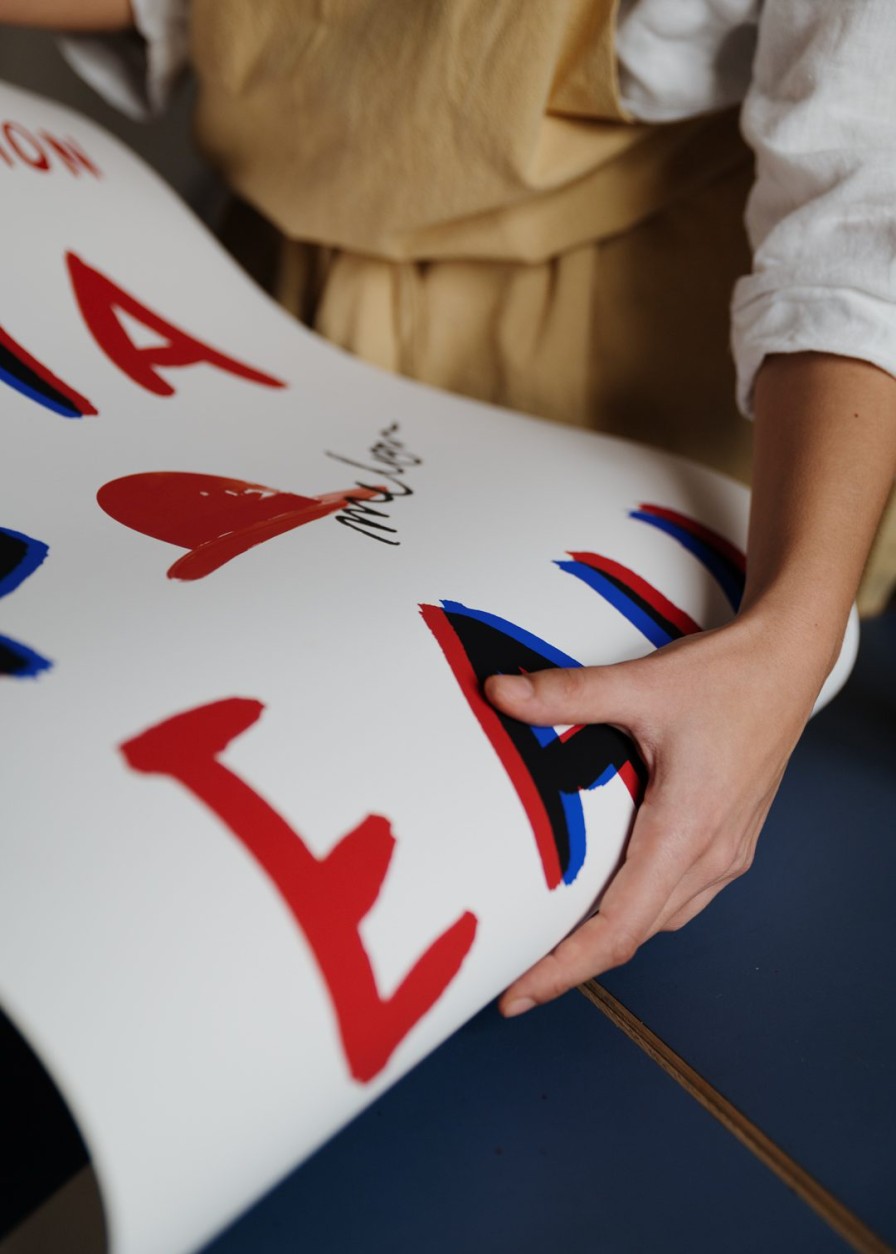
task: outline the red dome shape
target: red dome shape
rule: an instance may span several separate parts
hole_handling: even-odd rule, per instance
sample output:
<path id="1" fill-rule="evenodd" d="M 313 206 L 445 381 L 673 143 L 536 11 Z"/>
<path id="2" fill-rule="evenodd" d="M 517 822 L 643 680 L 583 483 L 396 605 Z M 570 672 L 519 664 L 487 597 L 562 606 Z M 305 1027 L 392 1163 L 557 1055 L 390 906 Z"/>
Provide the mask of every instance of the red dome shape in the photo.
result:
<path id="1" fill-rule="evenodd" d="M 275 536 L 342 509 L 351 500 L 369 499 L 377 495 L 376 489 L 358 487 L 313 497 L 301 496 L 246 481 L 199 473 L 159 471 L 126 476 L 106 483 L 97 493 L 97 502 L 108 515 L 131 529 L 190 550 L 170 567 L 167 577 L 188 580 L 201 579 L 243 552 Z"/>

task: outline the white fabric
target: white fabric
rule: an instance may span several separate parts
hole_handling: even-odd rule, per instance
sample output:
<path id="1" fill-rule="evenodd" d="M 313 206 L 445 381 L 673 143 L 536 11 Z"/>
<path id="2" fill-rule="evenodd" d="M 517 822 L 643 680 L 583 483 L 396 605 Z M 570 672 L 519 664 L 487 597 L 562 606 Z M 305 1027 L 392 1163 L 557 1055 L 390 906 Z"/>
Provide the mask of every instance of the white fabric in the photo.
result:
<path id="1" fill-rule="evenodd" d="M 134 120 L 144 120 L 163 111 L 179 78 L 187 63 L 189 0 L 130 0 L 137 33 L 118 33 L 106 35 L 75 35 L 63 37 L 59 41 L 63 55 L 75 71 L 112 105 Z"/>
<path id="2" fill-rule="evenodd" d="M 751 84 L 743 108 L 743 131 L 757 156 L 757 177 L 745 217 L 754 254 L 753 274 L 737 281 L 732 305 L 732 334 L 738 370 L 738 402 L 747 410 L 755 375 L 766 353 L 814 350 L 858 357 L 896 375 L 896 8 L 890 0 L 766 0 Z"/>
<path id="3" fill-rule="evenodd" d="M 620 0 L 617 22 L 616 43 L 621 99 L 627 111 L 641 121 L 660 122 L 676 120 L 735 104 L 743 99 L 750 84 L 751 64 L 756 43 L 760 0 Z"/>
<path id="4" fill-rule="evenodd" d="M 634 118 L 655 123 L 685 118 L 743 101 L 743 132 L 757 155 L 757 179 L 747 210 L 747 224 L 754 253 L 754 272 L 737 283 L 732 304 L 732 341 L 738 376 L 738 404 L 748 414 L 755 375 L 766 354 L 809 350 L 837 353 L 869 361 L 896 375 L 896 66 L 896 11 L 893 0 L 620 0 L 616 40 L 622 103 Z M 132 0 L 146 52 L 142 59 L 125 38 L 66 40 L 66 55 L 100 92 L 132 116 L 160 111 L 187 57 L 188 0 Z"/>

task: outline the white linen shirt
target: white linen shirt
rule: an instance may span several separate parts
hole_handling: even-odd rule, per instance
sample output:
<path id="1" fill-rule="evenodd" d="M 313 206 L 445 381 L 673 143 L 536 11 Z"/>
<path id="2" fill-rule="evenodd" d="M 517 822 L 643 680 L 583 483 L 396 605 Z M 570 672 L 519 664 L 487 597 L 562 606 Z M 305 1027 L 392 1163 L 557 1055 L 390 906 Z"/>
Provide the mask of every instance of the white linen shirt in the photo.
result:
<path id="1" fill-rule="evenodd" d="M 896 5 L 893 0 L 620 0 L 616 38 L 622 106 L 636 119 L 651 122 L 677 121 L 741 102 L 743 134 L 756 155 L 756 180 L 747 206 L 746 224 L 753 251 L 753 272 L 737 281 L 732 298 L 732 345 L 737 371 L 737 398 L 742 411 L 749 414 L 754 378 L 766 354 L 819 351 L 860 358 L 896 375 Z M 65 56 L 106 98 L 133 117 L 160 111 L 187 57 L 188 0 L 132 0 L 137 26 L 145 41 L 145 57 L 135 59 L 124 38 L 77 37 L 63 40 Z"/>

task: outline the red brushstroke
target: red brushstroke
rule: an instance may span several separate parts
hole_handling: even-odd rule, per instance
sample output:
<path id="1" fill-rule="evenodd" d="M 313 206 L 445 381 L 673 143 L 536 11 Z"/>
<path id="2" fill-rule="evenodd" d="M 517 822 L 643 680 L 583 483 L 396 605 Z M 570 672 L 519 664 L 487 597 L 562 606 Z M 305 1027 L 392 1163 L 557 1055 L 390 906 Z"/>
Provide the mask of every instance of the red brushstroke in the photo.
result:
<path id="1" fill-rule="evenodd" d="M 419 609 L 425 623 L 436 639 L 449 664 L 457 682 L 477 720 L 498 756 L 524 808 L 533 832 L 548 888 L 553 890 L 561 883 L 563 874 L 550 820 L 536 784 L 506 732 L 496 711 L 484 698 L 473 667 L 445 615 L 439 607 L 423 604 Z"/>
<path id="2" fill-rule="evenodd" d="M 746 557 L 743 551 L 715 531 L 705 526 L 689 516 L 668 508 L 647 503 L 639 503 L 638 510 L 678 525 L 708 545 L 731 562 L 735 569 L 745 574 L 746 568 Z"/>
<path id="3" fill-rule="evenodd" d="M 396 842 L 387 819 L 371 814 L 343 837 L 323 860 L 314 856 L 294 829 L 253 789 L 217 759 L 230 743 L 256 722 L 264 708 L 260 701 L 230 697 L 173 716 L 124 743 L 120 750 L 134 771 L 171 776 L 193 793 L 229 827 L 269 877 L 307 939 L 329 991 L 350 1071 L 356 1080 L 367 1083 L 383 1069 L 399 1043 L 432 1006 L 457 973 L 472 944 L 478 924 L 475 916 L 467 911 L 423 953 L 390 998 L 382 998 L 358 927 L 378 898 Z"/>
<path id="4" fill-rule="evenodd" d="M 643 798 L 643 788 L 632 762 L 625 762 L 618 770 L 618 776 L 627 789 L 632 799 L 636 806 L 640 805 Z"/>
<path id="5" fill-rule="evenodd" d="M 36 137 L 26 128 L 19 123 L 12 121 L 5 121 L 2 126 L 3 135 L 8 145 L 22 162 L 34 169 L 44 172 L 50 171 L 50 163 L 44 150 Z M 22 146 L 22 141 L 31 148 L 31 152 L 24 150 Z"/>
<path id="6" fill-rule="evenodd" d="M 352 501 L 377 497 L 378 489 L 357 487 L 309 498 L 241 480 L 199 473 L 159 471 L 136 474 L 111 481 L 100 488 L 96 499 L 103 510 L 118 522 L 145 535 L 189 549 L 167 572 L 169 578 L 190 581 L 205 577 L 229 561 L 273 537 L 338 511 Z"/>
<path id="7" fill-rule="evenodd" d="M 82 170 L 88 172 L 96 178 L 102 178 L 102 172 L 81 147 L 79 143 L 69 136 L 64 139 L 57 137 L 43 129 L 39 134 L 42 141 L 49 146 L 70 173 L 79 178 Z"/>
<path id="8" fill-rule="evenodd" d="M 151 310 L 107 277 L 70 252 L 65 255 L 75 296 L 85 322 L 100 348 L 127 376 L 144 389 L 161 396 L 171 396 L 175 390 L 157 371 L 162 367 L 182 367 L 205 363 L 263 386 L 279 388 L 286 386 L 283 382 L 217 350 L 179 328 Z M 117 314 L 119 309 L 143 324 L 168 342 L 161 345 L 139 348 L 129 338 Z"/>

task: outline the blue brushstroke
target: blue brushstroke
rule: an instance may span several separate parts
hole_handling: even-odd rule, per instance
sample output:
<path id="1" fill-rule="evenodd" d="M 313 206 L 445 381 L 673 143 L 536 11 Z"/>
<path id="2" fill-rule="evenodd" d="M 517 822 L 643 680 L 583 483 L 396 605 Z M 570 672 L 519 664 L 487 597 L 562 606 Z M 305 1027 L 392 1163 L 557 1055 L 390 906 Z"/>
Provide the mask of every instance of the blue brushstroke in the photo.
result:
<path id="1" fill-rule="evenodd" d="M 680 524 L 668 519 L 640 510 L 629 512 L 629 517 L 646 523 L 668 534 L 696 557 L 715 579 L 733 610 L 738 610 L 743 593 L 744 575 L 729 559 Z"/>
<path id="2" fill-rule="evenodd" d="M 446 612 L 453 613 L 477 620 L 515 639 L 520 643 L 540 654 L 554 666 L 566 668 L 577 668 L 581 666 L 580 662 L 549 644 L 539 637 L 500 617 L 486 612 L 469 608 L 460 603 L 442 600 L 441 605 Z"/>
<path id="3" fill-rule="evenodd" d="M 12 592 L 42 564 L 49 552 L 48 546 L 43 542 L 9 528 L 0 527 L 0 538 L 5 537 L 19 546 L 24 546 L 24 551 L 11 569 L 0 575 L 0 598 Z M 2 669 L 0 673 L 18 679 L 35 676 L 53 666 L 50 661 L 24 644 L 0 635 L 0 648 L 17 661 L 16 669 L 9 671 Z"/>
<path id="4" fill-rule="evenodd" d="M 584 862 L 586 850 L 586 833 L 583 808 L 578 793 L 573 794 L 560 792 L 559 796 L 563 808 L 569 847 L 569 861 L 562 878 L 565 884 L 571 884 L 576 878 Z"/>
<path id="5" fill-rule="evenodd" d="M 630 599 L 626 593 L 601 572 L 583 563 L 572 561 L 558 561 L 554 563 L 561 569 L 577 577 L 597 592 L 626 618 L 651 643 L 658 649 L 677 637 L 671 635 L 661 626 L 639 605 Z"/>
<path id="6" fill-rule="evenodd" d="M 532 732 L 541 747 L 546 747 L 558 738 L 555 728 L 551 726 L 543 726 L 529 725 Z"/>
<path id="7" fill-rule="evenodd" d="M 21 643 L 0 635 L 0 648 L 4 648 L 14 655 L 21 664 L 14 672 L 0 672 L 0 674 L 8 674 L 10 678 L 18 679 L 34 677 L 42 672 L 51 668 L 53 663 L 41 655 Z"/>
<path id="8" fill-rule="evenodd" d="M 607 784 L 616 776 L 617 772 L 616 768 L 610 764 L 604 771 L 592 784 L 588 786 L 588 791 L 592 791 Z"/>
<path id="9" fill-rule="evenodd" d="M 73 419 L 83 418 L 83 414 L 79 411 L 69 402 L 64 404 L 31 387 L 19 377 L 0 367 L 0 380 L 6 383 L 21 394 L 63 417 Z"/>
<path id="10" fill-rule="evenodd" d="M 43 542 L 8 528 L 0 527 L 0 536 L 4 536 L 25 546 L 25 553 L 16 565 L 4 575 L 0 576 L 0 598 L 13 591 L 43 563 L 49 551 L 48 546 Z"/>

